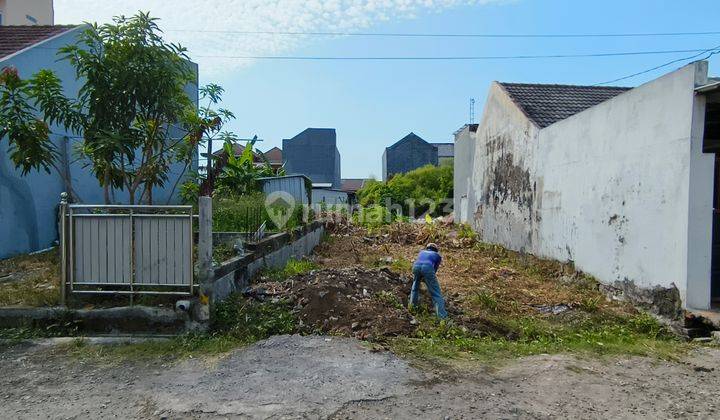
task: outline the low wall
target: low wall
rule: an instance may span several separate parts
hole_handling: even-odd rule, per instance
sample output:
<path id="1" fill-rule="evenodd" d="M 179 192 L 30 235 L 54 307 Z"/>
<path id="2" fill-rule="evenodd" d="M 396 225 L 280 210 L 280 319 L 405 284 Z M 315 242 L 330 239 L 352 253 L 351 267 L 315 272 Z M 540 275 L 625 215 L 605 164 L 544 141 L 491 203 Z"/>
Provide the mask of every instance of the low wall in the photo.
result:
<path id="1" fill-rule="evenodd" d="M 283 268 L 291 258 L 299 259 L 310 254 L 321 241 L 324 230 L 323 224 L 319 222 L 314 222 L 306 226 L 298 228 L 289 233 L 279 233 L 268 236 L 256 244 L 248 244 L 249 252 L 243 255 L 230 259 L 215 269 L 215 280 L 213 284 L 212 294 L 214 301 L 221 301 L 234 292 L 239 291 L 248 286 L 251 278 L 264 268 Z"/>

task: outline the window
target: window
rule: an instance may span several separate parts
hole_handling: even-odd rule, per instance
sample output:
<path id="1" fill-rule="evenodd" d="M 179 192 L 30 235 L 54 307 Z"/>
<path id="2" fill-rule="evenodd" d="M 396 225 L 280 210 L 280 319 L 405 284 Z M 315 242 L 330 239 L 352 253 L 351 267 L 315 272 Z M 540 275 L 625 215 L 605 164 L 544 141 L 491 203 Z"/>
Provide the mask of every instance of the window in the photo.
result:
<path id="1" fill-rule="evenodd" d="M 26 15 L 26 19 L 35 24 L 39 23 L 38 22 L 36 18 L 30 15 Z"/>
<path id="2" fill-rule="evenodd" d="M 1 11 L 0 13 L 0 25 L 4 24 L 3 23 L 3 16 Z"/>

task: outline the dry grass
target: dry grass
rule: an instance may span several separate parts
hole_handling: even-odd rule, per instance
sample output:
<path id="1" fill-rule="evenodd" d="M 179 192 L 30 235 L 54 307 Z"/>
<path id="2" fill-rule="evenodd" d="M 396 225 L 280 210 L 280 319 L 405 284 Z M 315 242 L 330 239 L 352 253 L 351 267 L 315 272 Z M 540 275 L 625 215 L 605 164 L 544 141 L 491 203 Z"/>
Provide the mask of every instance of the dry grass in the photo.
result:
<path id="1" fill-rule="evenodd" d="M 322 266 L 337 268 L 359 265 L 372 267 L 385 266 L 409 275 L 412 262 L 428 238 L 440 244 L 443 262 L 438 275 L 454 323 L 437 323 L 432 315 L 424 311 L 419 314 L 419 329 L 413 336 L 399 337 L 387 344 L 397 353 L 428 360 L 467 359 L 491 361 L 533 354 L 567 352 L 597 355 L 630 354 L 672 359 L 687 350 L 687 346 L 676 339 L 650 315 L 638 311 L 630 304 L 607 300 L 600 291 L 596 280 L 575 270 L 573 266 L 507 250 L 502 247 L 480 243 L 461 228 L 450 226 L 418 226 L 397 224 L 384 230 L 370 232 L 355 228 L 332 236 L 315 251 Z M 552 313 L 552 308 L 561 306 L 561 313 Z"/>
<path id="2" fill-rule="evenodd" d="M 445 294 L 457 297 L 466 312 L 478 315 L 489 312 L 506 315 L 532 315 L 538 313 L 537 307 L 565 304 L 571 307 L 588 309 L 592 311 L 630 314 L 635 312 L 631 306 L 607 301 L 599 291 L 595 280 L 576 271 L 572 266 L 556 262 L 543 260 L 527 255 L 507 250 L 501 247 L 478 243 L 468 248 L 442 248 L 443 263 L 437 275 Z M 411 263 L 422 248 L 419 244 L 377 243 L 360 235 L 334 236 L 317 250 L 322 265 L 335 268 L 359 265 L 372 267 L 387 265 L 393 268 L 403 267 L 406 274 L 410 274 Z"/>
<path id="3" fill-rule="evenodd" d="M 0 306 L 49 306 L 58 305 L 60 298 L 59 288 L 60 278 L 60 265 L 58 249 L 54 248 L 53 250 L 33 255 L 23 255 L 0 261 Z"/>

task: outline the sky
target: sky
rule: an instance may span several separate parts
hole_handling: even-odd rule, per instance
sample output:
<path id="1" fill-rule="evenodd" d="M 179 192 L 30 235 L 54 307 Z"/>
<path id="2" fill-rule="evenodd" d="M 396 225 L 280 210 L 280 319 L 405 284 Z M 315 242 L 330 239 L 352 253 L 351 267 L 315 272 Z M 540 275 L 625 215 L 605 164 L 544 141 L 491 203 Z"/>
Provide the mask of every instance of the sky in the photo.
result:
<path id="1" fill-rule="evenodd" d="M 309 127 L 335 127 L 342 160 L 342 177 L 380 177 L 382 150 L 413 131 L 429 142 L 452 142 L 454 131 L 470 121 L 470 99 L 475 98 L 475 123 L 481 118 L 489 85 L 493 80 L 532 83 L 596 84 L 632 74 L 696 53 L 570 58 L 466 60 L 290 60 L 247 58 L 252 57 L 446 57 L 590 54 L 614 52 L 711 49 L 720 45 L 720 34 L 671 36 L 554 38 L 382 37 L 296 34 L 300 32 L 476 34 L 592 34 L 706 32 L 720 31 L 720 2 L 713 0 L 677 1 L 663 0 L 363 0 L 203 0 L 55 0 L 55 23 L 106 22 L 116 15 L 131 15 L 142 9 L 159 18 L 167 40 L 187 46 L 191 58 L 200 65 L 200 84 L 217 83 L 226 89 L 224 105 L 238 116 L 228 127 L 244 139 L 256 135 L 264 141 L 257 146 L 265 151 Z M 677 68 L 689 61 L 683 61 L 615 84 L 634 87 Z M 719 54 L 710 58 L 710 75 L 720 75 Z M 294 32 L 288 35 L 246 32 Z"/>

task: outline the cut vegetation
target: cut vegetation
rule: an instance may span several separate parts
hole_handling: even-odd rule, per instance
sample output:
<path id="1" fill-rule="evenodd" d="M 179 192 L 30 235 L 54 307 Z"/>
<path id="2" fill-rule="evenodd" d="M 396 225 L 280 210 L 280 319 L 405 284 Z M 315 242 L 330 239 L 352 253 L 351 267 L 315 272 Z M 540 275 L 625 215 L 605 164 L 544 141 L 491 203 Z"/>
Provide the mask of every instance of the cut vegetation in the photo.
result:
<path id="1" fill-rule="evenodd" d="M 639 355 L 673 360 L 691 347 L 671 333 L 654 318 L 626 303 L 607 301 L 592 278 L 577 272 L 570 266 L 542 260 L 478 242 L 462 228 L 402 223 L 384 227 L 371 233 L 356 226 L 339 229 L 317 248 L 314 260 L 291 260 L 284 269 L 264 271 L 250 288 L 215 306 L 212 327 L 208 333 L 187 335 L 162 343 L 151 343 L 94 351 L 134 357 L 162 355 L 178 357 L 202 353 L 219 353 L 278 334 L 297 333 L 353 336 L 417 360 L 434 361 L 493 361 L 545 353 L 575 353 L 591 355 Z M 429 240 L 439 242 L 444 259 L 439 275 L 451 317 L 451 322 L 440 322 L 431 314 L 428 295 L 423 292 L 423 300 L 416 314 L 406 310 L 411 281 L 410 266 L 422 243 Z"/>

